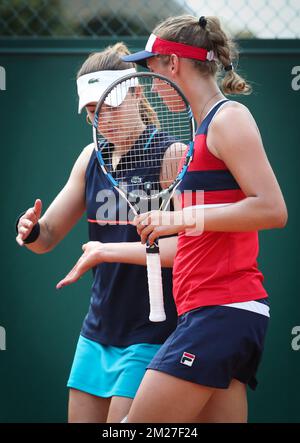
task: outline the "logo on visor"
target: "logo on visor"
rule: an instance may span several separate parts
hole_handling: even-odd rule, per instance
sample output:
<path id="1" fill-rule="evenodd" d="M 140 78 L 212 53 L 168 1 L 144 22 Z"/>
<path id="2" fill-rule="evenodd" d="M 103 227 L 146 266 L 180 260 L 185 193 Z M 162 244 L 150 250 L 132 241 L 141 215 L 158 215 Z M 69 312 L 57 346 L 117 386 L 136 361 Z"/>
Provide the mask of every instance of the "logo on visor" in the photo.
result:
<path id="1" fill-rule="evenodd" d="M 180 363 L 190 367 L 192 366 L 196 356 L 193 354 L 187 353 L 189 352 L 184 352 L 181 358 Z"/>
<path id="2" fill-rule="evenodd" d="M 88 83 L 89 84 L 95 83 L 100 81 L 98 80 L 100 79 L 95 78 L 93 78 L 89 80 Z"/>

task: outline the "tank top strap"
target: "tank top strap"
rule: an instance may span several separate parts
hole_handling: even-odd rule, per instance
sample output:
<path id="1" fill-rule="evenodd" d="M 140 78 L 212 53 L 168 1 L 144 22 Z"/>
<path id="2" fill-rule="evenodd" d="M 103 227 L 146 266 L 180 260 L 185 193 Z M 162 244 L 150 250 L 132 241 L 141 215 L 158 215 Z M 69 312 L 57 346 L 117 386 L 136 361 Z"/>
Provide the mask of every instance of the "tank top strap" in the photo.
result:
<path id="1" fill-rule="evenodd" d="M 225 99 L 223 99 L 221 100 L 215 104 L 213 106 L 208 112 L 203 120 L 201 124 L 198 128 L 196 132 L 196 135 L 205 134 L 206 136 L 208 129 L 209 125 L 211 122 L 213 118 L 220 108 L 226 103 L 230 101 L 231 100 Z"/>

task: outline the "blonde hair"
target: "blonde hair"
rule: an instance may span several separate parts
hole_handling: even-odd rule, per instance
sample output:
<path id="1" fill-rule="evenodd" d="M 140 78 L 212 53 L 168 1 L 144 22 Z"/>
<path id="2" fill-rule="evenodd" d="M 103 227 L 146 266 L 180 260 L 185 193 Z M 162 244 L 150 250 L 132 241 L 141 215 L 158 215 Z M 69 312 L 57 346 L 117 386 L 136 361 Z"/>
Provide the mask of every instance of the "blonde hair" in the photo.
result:
<path id="1" fill-rule="evenodd" d="M 105 70 L 123 70 L 135 67 L 135 64 L 122 61 L 121 56 L 130 54 L 130 52 L 124 43 L 120 42 L 106 48 L 101 52 L 92 53 L 85 61 L 77 73 L 77 79 L 82 76 L 90 73 Z M 143 122 L 146 126 L 152 124 L 159 127 L 159 122 L 156 114 L 146 97 L 142 94 L 139 103 L 139 111 Z"/>
<path id="2" fill-rule="evenodd" d="M 199 21 L 196 17 L 189 15 L 181 15 L 183 16 L 171 17 L 165 20 L 154 29 L 153 33 L 163 39 L 203 48 L 207 49 L 208 51 L 213 50 L 217 58 L 217 61 L 202 61 L 191 59 L 194 65 L 203 76 L 212 75 L 219 78 L 226 67 L 230 65 L 234 59 L 238 59 L 238 52 L 236 44 L 228 37 L 222 28 L 218 18 L 211 16 L 205 17 L 206 23 L 204 28 L 200 26 Z M 227 70 L 225 73 L 220 85 L 222 90 L 225 94 L 251 94 L 251 85 L 234 70 Z M 170 56 L 160 56 L 164 59 Z"/>

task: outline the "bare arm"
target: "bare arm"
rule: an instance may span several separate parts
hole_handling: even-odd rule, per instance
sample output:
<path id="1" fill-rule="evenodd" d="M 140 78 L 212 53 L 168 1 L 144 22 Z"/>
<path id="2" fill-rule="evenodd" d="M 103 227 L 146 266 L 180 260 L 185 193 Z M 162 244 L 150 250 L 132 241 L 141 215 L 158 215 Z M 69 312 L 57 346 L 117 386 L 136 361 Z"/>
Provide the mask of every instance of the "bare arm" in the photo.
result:
<path id="1" fill-rule="evenodd" d="M 92 268 L 104 262 L 114 263 L 115 262 L 132 264 L 146 266 L 146 254 L 145 245 L 143 245 L 139 242 L 109 243 L 103 243 L 92 241 L 82 246 L 84 252 L 75 265 L 65 278 L 60 281 L 57 285 L 57 289 L 61 288 L 75 282 L 85 273 Z M 177 236 L 160 239 L 159 245 L 162 267 L 172 267 L 177 248 Z"/>
<path id="2" fill-rule="evenodd" d="M 41 207 L 36 203 L 34 207 L 29 209 L 21 218 L 18 225 L 18 235 L 17 240 L 19 244 L 22 244 L 24 239 L 29 235 L 34 225 L 39 221 L 40 227 L 40 234 L 36 241 L 25 246 L 35 253 L 44 253 L 49 251 L 55 247 L 65 236 L 69 232 L 85 211 L 85 200 L 84 196 L 85 186 L 85 172 L 93 148 L 90 144 L 82 152 L 75 163 L 68 180 L 66 184 L 51 204 L 43 216 L 40 219 Z"/>
<path id="3" fill-rule="evenodd" d="M 139 242 L 129 243 L 123 242 L 125 243 L 119 243 L 99 244 L 99 257 L 102 262 L 115 262 L 142 265 L 146 266 L 146 247 Z M 159 248 L 162 267 L 168 268 L 173 267 L 174 258 L 176 253 L 178 240 L 177 235 L 173 237 L 163 238 L 159 240 Z"/>
<path id="4" fill-rule="evenodd" d="M 208 137 L 208 147 L 217 157 L 223 160 L 235 178 L 246 197 L 245 199 L 225 207 L 208 209 L 204 215 L 204 229 L 211 231 L 248 231 L 283 227 L 287 220 L 287 209 L 277 180 L 266 155 L 258 128 L 248 109 L 242 105 L 236 103 L 236 106 L 226 108 L 217 115 L 211 126 L 211 133 Z"/>
<path id="5" fill-rule="evenodd" d="M 210 151 L 224 162 L 236 180 L 246 197 L 242 200 L 227 206 L 197 209 L 192 207 L 184 209 L 184 216 L 182 211 L 177 211 L 172 214 L 162 213 L 155 211 L 137 216 L 135 222 L 143 244 L 148 239 L 151 245 L 158 236 L 171 235 L 188 229 L 195 229 L 201 226 L 206 231 L 236 232 L 241 231 L 251 231 L 284 227 L 287 221 L 287 209 L 278 183 L 267 158 L 256 123 L 247 108 L 239 104 L 226 107 L 217 114 L 210 127 L 208 133 L 207 144 Z M 184 221 L 176 224 L 175 219 Z"/>

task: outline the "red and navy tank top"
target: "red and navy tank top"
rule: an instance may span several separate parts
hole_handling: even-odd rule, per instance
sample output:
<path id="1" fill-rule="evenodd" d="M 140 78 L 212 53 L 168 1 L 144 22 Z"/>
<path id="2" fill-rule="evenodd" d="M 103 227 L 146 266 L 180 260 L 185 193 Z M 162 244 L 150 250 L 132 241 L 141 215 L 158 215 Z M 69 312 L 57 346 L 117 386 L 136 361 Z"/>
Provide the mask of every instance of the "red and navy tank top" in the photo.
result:
<path id="1" fill-rule="evenodd" d="M 177 314 L 172 292 L 172 269 L 162 269 L 163 279 L 164 300 L 167 319 L 165 322 L 154 323 L 149 321 L 149 300 L 146 266 L 130 265 L 119 263 L 103 263 L 93 268 L 93 277 L 92 292 L 89 310 L 82 327 L 81 335 L 105 345 L 118 346 L 128 346 L 139 343 L 162 344 L 176 327 L 177 321 Z M 129 209 L 126 201 L 113 188 L 99 165 L 95 153 L 93 151 L 86 172 L 86 204 L 88 220 L 99 220 L 99 210 L 102 204 L 106 205 L 108 216 L 112 220 L 117 220 L 120 214 L 128 214 Z M 111 242 L 141 242 L 135 226 L 130 225 L 101 225 L 89 222 L 89 237 L 90 241 Z M 151 149 L 154 157 L 160 160 L 164 151 L 175 141 L 166 134 L 157 132 L 154 127 L 148 126 L 136 143 L 143 143 L 146 149 Z M 107 206 L 108 202 L 101 197 L 102 190 L 108 190 L 115 195 L 115 205 Z M 123 156 L 118 166 L 118 172 L 121 172 L 122 164 L 126 164 L 135 148 L 135 144 L 128 153 Z M 148 166 L 147 170 L 149 174 L 154 174 Z"/>
<path id="2" fill-rule="evenodd" d="M 214 232 L 206 231 L 197 236 L 180 233 L 178 241 L 178 247 L 173 270 L 173 288 L 175 301 L 179 315 L 199 307 L 213 305 L 219 305 L 256 300 L 268 297 L 262 284 L 263 276 L 257 265 L 257 259 L 259 251 L 258 232 Z M 215 104 L 202 122 L 195 135 L 194 155 L 187 172 L 182 181 L 179 188 L 180 192 L 189 191 L 193 195 L 188 204 L 182 197 L 182 207 L 195 204 L 195 197 L 196 191 L 202 190 L 204 194 L 204 205 L 212 204 L 233 203 L 245 198 L 244 194 L 224 162 L 217 158 L 208 150 L 206 141 L 209 125 L 217 111 L 229 100 L 225 99 Z"/>

